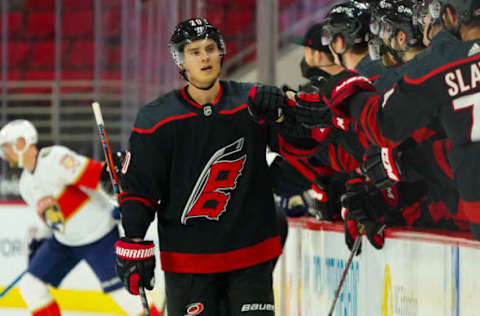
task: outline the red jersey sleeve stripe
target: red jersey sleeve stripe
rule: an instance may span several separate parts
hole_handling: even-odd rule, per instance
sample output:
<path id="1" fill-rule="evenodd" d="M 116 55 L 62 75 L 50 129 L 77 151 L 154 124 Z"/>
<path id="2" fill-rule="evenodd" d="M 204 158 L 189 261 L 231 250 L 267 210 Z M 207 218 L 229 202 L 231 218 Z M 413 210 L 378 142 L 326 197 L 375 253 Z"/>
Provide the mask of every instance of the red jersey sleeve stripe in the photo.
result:
<path id="1" fill-rule="evenodd" d="M 480 60 L 480 55 L 475 55 L 473 56 L 465 59 L 461 59 L 444 65 L 423 76 L 416 79 L 409 78 L 407 75 L 404 75 L 404 81 L 409 84 L 416 85 L 418 85 L 424 82 L 430 78 L 440 73 L 449 69 L 449 68 L 453 68 L 463 64 L 478 60 Z"/>
<path id="2" fill-rule="evenodd" d="M 374 96 L 367 101 L 367 111 L 366 115 L 363 120 L 364 130 L 366 131 L 368 130 L 370 135 L 367 135 L 367 137 L 373 137 L 374 143 L 380 146 L 385 147 L 396 147 L 400 142 L 394 142 L 384 137 L 381 132 L 380 128 L 378 124 L 378 108 L 379 104 L 380 96 Z"/>
<path id="3" fill-rule="evenodd" d="M 437 164 L 448 177 L 453 180 L 453 173 L 451 168 L 447 161 L 443 147 L 443 140 L 438 140 L 440 141 L 435 141 L 433 144 L 433 151 L 435 160 Z"/>
<path id="4" fill-rule="evenodd" d="M 223 110 L 219 111 L 220 114 L 227 115 L 233 114 L 239 111 L 247 108 L 247 104 L 243 104 L 231 110 Z"/>
<path id="5" fill-rule="evenodd" d="M 343 171 L 337 160 L 336 155 L 336 149 L 334 145 L 330 144 L 328 146 L 328 152 L 330 163 L 332 168 L 336 171 L 342 172 Z"/>
<path id="6" fill-rule="evenodd" d="M 128 195 L 128 193 L 126 192 L 122 192 L 118 197 L 118 202 L 120 206 L 125 202 L 128 201 L 135 201 L 140 203 L 143 204 L 149 208 L 153 209 L 155 206 L 155 202 L 146 198 L 135 196 Z"/>
<path id="7" fill-rule="evenodd" d="M 134 132 L 142 134 L 150 134 L 154 132 L 157 128 L 167 123 L 178 120 L 185 119 L 190 117 L 197 116 L 197 114 L 192 112 L 193 113 L 190 113 L 179 115 L 169 117 L 157 123 L 156 125 L 151 128 L 147 129 L 143 129 L 134 127 L 131 132 Z"/>
<path id="8" fill-rule="evenodd" d="M 318 147 L 315 147 L 311 149 L 300 149 L 293 146 L 289 144 L 285 141 L 281 135 L 278 135 L 279 142 L 280 146 L 281 154 L 286 156 L 295 157 L 306 157 L 310 156 L 316 152 L 317 148 Z"/>
<path id="9" fill-rule="evenodd" d="M 88 159 L 88 162 L 82 173 L 79 177 L 74 184 L 74 185 L 81 186 L 92 189 L 96 188 L 99 182 L 102 169 L 102 163 L 95 161 L 91 159 Z"/>

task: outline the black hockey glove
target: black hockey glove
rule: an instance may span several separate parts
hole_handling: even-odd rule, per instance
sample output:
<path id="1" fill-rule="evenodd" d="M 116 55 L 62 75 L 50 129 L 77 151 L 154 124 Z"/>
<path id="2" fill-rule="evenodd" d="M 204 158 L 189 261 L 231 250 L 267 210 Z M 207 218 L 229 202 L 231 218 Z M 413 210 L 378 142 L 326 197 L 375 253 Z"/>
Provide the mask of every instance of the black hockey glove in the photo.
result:
<path id="1" fill-rule="evenodd" d="M 371 82 L 366 78 L 357 73 L 344 70 L 338 74 L 330 77 L 320 89 L 322 91 L 323 97 L 321 98 L 325 103 L 333 112 L 336 115 L 346 118 L 350 118 L 350 111 L 343 102 L 360 91 L 375 91 L 375 89 Z"/>
<path id="2" fill-rule="evenodd" d="M 295 95 L 296 104 L 293 108 L 298 123 L 299 123 L 306 127 L 311 129 L 316 128 L 323 128 L 332 126 L 333 124 L 332 120 L 333 114 L 329 108 L 325 105 L 324 101 L 321 100 L 322 96 L 317 93 L 310 93 L 300 92 Z"/>
<path id="3" fill-rule="evenodd" d="M 399 153 L 397 149 L 383 147 L 373 146 L 366 150 L 364 157 L 364 161 L 361 168 L 363 175 L 368 177 L 373 184 L 378 188 L 382 190 L 390 187 L 401 180 L 402 173 L 398 163 Z"/>
<path id="4" fill-rule="evenodd" d="M 41 246 L 47 239 L 46 238 L 42 238 L 36 239 L 38 238 L 34 238 L 29 242 L 28 247 L 28 262 L 30 263 L 32 259 L 35 255 L 38 250 Z"/>
<path id="5" fill-rule="evenodd" d="M 330 199 L 328 192 L 327 186 L 316 183 L 317 184 L 312 184 L 311 189 L 304 191 L 303 195 L 309 207 L 309 213 L 318 220 L 333 221 L 339 219 L 339 214 L 335 208 L 334 203 Z"/>
<path id="6" fill-rule="evenodd" d="M 126 155 L 126 151 L 118 151 L 112 155 L 112 158 L 113 166 L 118 177 L 119 177 L 119 181 L 121 181 L 122 172 L 121 172 Z M 107 163 L 104 163 L 102 169 L 100 176 L 100 180 L 102 187 L 107 193 L 112 194 L 113 194 L 113 188 L 112 186 L 110 177 Z"/>
<path id="7" fill-rule="evenodd" d="M 155 247 L 153 241 L 144 240 L 140 241 L 134 241 L 126 237 L 122 237 L 115 243 L 116 261 L 116 271 L 124 286 L 132 295 L 139 295 L 139 288 L 143 287 L 149 290 L 152 290 L 154 286 L 154 280 L 155 258 L 154 253 Z"/>
<path id="8" fill-rule="evenodd" d="M 248 100 L 248 110 L 250 114 L 257 123 L 264 123 L 271 124 L 280 120 L 284 113 L 284 107 L 286 109 L 288 100 L 282 90 L 274 86 L 262 85 L 254 86 L 250 89 Z"/>
<path id="9" fill-rule="evenodd" d="M 345 232 L 345 240 L 350 250 L 352 249 L 353 243 L 359 232 L 359 225 L 365 226 L 365 232 L 370 243 L 377 249 L 383 248 L 384 242 L 384 237 L 383 233 L 385 226 L 383 218 L 383 209 L 387 205 L 383 202 L 383 198 L 377 190 L 366 183 L 360 178 L 347 180 L 347 192 L 341 196 L 342 210 L 342 217 L 344 218 Z"/>

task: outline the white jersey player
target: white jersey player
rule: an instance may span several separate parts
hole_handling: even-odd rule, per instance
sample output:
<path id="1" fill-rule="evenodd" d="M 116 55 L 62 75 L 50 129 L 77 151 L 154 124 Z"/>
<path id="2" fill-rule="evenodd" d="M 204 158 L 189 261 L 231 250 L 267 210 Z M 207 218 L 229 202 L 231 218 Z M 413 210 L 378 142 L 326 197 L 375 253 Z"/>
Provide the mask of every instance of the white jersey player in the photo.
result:
<path id="1" fill-rule="evenodd" d="M 142 307 L 140 301 L 124 289 L 115 271 L 114 245 L 119 237 L 117 226 L 111 212 L 116 208 L 99 184 L 104 171 L 103 163 L 90 159 L 62 146 L 54 146 L 38 149 L 36 145 L 38 136 L 35 128 L 28 120 L 13 120 L 0 130 L 1 157 L 9 162 L 11 167 L 18 167 L 23 169 L 19 185 L 21 197 L 40 216 L 51 236 L 41 243 L 37 241 L 31 243 L 30 248 L 34 253 L 29 259 L 28 272 L 20 281 L 20 292 L 33 316 L 54 316 L 61 315 L 58 305 L 49 293 L 48 285 L 57 287 L 63 279 L 81 260 L 85 260 L 95 273 L 104 292 L 109 294 L 128 315 L 142 315 Z"/>

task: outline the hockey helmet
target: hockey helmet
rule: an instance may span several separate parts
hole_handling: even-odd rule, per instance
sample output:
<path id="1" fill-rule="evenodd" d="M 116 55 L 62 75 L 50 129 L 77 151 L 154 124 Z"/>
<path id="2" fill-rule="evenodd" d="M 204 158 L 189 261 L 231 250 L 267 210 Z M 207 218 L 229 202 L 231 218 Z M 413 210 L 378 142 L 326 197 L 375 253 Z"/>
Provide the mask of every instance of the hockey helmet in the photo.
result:
<path id="1" fill-rule="evenodd" d="M 379 28 L 381 38 L 385 37 L 390 38 L 395 35 L 399 31 L 403 31 L 407 37 L 407 46 L 417 46 L 422 45 L 423 35 L 423 29 L 416 23 L 414 23 L 414 14 L 416 5 L 416 1 L 412 0 L 397 0 L 391 2 L 392 6 L 391 9 L 385 12 L 381 19 L 381 24 Z M 386 0 L 382 0 L 380 3 L 388 1 Z"/>
<path id="2" fill-rule="evenodd" d="M 480 17 L 480 2 L 477 0 L 424 0 L 422 4 L 417 12 L 417 20 L 421 23 L 425 15 L 429 13 L 432 18 L 432 21 L 439 21 L 444 12 L 447 7 L 451 8 L 461 23 L 468 23 L 471 19 L 476 17 Z"/>
<path id="3" fill-rule="evenodd" d="M 342 36 L 345 41 L 347 49 L 357 44 L 367 43 L 369 39 L 369 30 L 370 14 L 369 5 L 363 2 L 349 1 L 334 6 L 327 14 L 325 18 L 322 34 L 322 44 L 326 46 L 331 44 L 337 35 Z"/>
<path id="4" fill-rule="evenodd" d="M 207 21 L 205 18 L 192 18 L 178 24 L 175 29 L 168 44 L 170 52 L 177 66 L 180 66 L 184 61 L 184 47 L 188 44 L 193 42 L 193 41 L 210 38 L 216 42 L 221 56 L 226 55 L 226 46 L 222 35 L 218 29 Z"/>
<path id="5" fill-rule="evenodd" d="M 10 144 L 15 145 L 17 140 L 22 137 L 25 139 L 26 145 L 24 149 L 20 152 L 16 150 L 15 146 L 13 148 L 16 153 L 19 154 L 23 153 L 23 151 L 27 149 L 29 145 L 37 143 L 38 139 L 38 134 L 36 129 L 33 124 L 29 121 L 24 119 L 18 119 L 10 122 L 3 127 L 0 131 L 0 146 L 6 144 Z M 5 159 L 3 149 L 0 147 L 0 157 Z"/>

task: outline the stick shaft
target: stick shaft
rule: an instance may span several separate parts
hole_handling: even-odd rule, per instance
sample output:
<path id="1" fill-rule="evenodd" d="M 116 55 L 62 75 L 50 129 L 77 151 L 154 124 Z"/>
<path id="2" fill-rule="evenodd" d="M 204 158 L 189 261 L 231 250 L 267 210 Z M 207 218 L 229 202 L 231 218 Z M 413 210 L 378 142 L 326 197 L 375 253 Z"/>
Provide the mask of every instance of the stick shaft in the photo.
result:
<path id="1" fill-rule="evenodd" d="M 112 157 L 107 135 L 104 124 L 103 117 L 101 111 L 100 106 L 98 102 L 93 102 L 92 107 L 98 127 L 99 131 L 100 139 L 102 143 L 106 163 L 107 163 L 110 179 L 115 193 L 120 195 L 121 189 L 119 183 L 117 174 L 115 170 Z M 144 311 L 144 316 L 150 316 L 148 301 L 143 287 L 139 287 L 140 298 Z"/>
<path id="2" fill-rule="evenodd" d="M 336 290 L 334 299 L 331 306 L 329 311 L 328 316 L 332 316 L 335 308 L 336 303 L 340 294 L 342 287 L 347 275 L 351 265 L 353 261 L 353 257 L 355 256 L 359 249 L 361 244 L 363 231 L 364 231 L 364 227 L 362 226 L 360 230 L 359 234 L 356 238 L 350 254 L 347 261 L 346 266 L 344 270 L 341 278 Z"/>
<path id="3" fill-rule="evenodd" d="M 16 279 L 11 282 L 0 294 L 0 298 L 4 297 L 10 290 L 14 288 L 14 287 L 22 278 L 25 274 L 26 274 L 27 270 L 25 270 L 19 274 L 16 278 Z"/>

